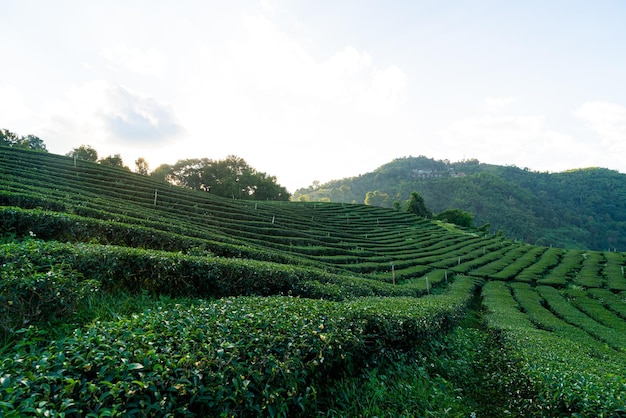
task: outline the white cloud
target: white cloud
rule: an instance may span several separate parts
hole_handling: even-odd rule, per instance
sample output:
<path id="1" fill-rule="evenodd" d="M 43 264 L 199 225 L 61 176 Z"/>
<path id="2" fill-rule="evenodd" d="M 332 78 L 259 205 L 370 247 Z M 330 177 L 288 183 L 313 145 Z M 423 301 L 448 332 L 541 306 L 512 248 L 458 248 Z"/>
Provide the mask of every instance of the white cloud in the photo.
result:
<path id="1" fill-rule="evenodd" d="M 0 128 L 14 130 L 13 125 L 27 118 L 31 115 L 31 111 L 29 110 L 19 89 L 15 86 L 10 84 L 0 85 Z"/>
<path id="2" fill-rule="evenodd" d="M 494 113 L 503 111 L 508 109 L 516 103 L 516 99 L 512 97 L 488 97 L 485 101 L 486 108 L 487 112 Z"/>
<path id="3" fill-rule="evenodd" d="M 42 109 L 45 119 L 41 128 L 45 139 L 51 139 L 55 149 L 49 148 L 54 152 L 64 153 L 81 144 L 88 144 L 95 147 L 102 154 L 120 153 L 123 149 L 131 152 L 149 145 L 153 147 L 166 144 L 181 135 L 184 130 L 177 121 L 171 106 L 157 100 L 103 80 L 96 80 L 71 87 L 62 98 L 46 103 Z"/>
<path id="4" fill-rule="evenodd" d="M 558 171 L 588 165 L 592 161 L 584 143 L 569 135 L 550 128 L 546 117 L 542 115 L 489 114 L 478 117 L 464 119 L 450 125 L 447 129 L 440 131 L 441 147 L 438 154 L 450 159 L 476 158 L 483 162 L 507 165 L 515 165 L 541 171 Z"/>
<path id="5" fill-rule="evenodd" d="M 308 185 L 315 179 L 328 180 L 370 170 L 397 156 L 393 145 L 407 140 L 400 121 L 407 102 L 408 76 L 397 66 L 378 67 L 368 52 L 347 46 L 327 57 L 318 57 L 309 52 L 305 43 L 281 31 L 275 23 L 262 16 L 246 16 L 244 20 L 245 33 L 222 49 L 208 46 L 198 49 L 182 64 L 186 69 L 186 84 L 181 94 L 180 113 L 184 126 L 188 129 L 190 141 L 180 147 L 187 150 L 187 156 L 177 154 L 176 158 L 186 158 L 192 152 L 196 155 L 220 158 L 228 154 L 237 154 L 259 169 L 277 176 L 280 182 L 291 189 Z M 320 179 L 321 171 L 325 177 Z"/>
<path id="6" fill-rule="evenodd" d="M 168 64 L 166 56 L 160 52 L 153 48 L 149 48 L 142 50 L 125 46 L 113 48 L 105 48 L 101 51 L 101 55 L 112 63 L 111 69 L 124 68 L 141 75 L 152 76 L 163 76 L 167 74 Z"/>
<path id="7" fill-rule="evenodd" d="M 612 145 L 618 144 L 626 144 L 626 107 L 619 104 L 600 101 L 586 102 L 574 112 L 574 115 L 582 119 L 598 134 L 602 137 L 604 143 Z"/>

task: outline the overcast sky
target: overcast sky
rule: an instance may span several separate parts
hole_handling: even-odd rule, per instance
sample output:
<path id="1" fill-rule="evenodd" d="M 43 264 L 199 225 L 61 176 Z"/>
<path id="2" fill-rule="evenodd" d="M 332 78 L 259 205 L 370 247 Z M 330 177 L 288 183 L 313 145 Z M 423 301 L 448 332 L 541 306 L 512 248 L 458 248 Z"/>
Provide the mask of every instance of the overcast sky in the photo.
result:
<path id="1" fill-rule="evenodd" d="M 51 152 L 63 154 L 84 143 L 93 146 L 102 157 L 119 152 L 132 170 L 137 157 L 147 158 L 151 168 L 185 158 L 240 156 L 256 169 L 273 175 L 292 192 L 313 182 L 360 175 L 396 158 L 412 155 L 456 161 L 473 157 L 487 163 L 518 166 L 546 172 L 599 165 L 626 173 L 626 0 L 427 1 L 254 0 L 193 1 L 129 0 L 86 1 L 0 0 L 0 126 L 22 135 L 33 134 L 42 138 Z"/>

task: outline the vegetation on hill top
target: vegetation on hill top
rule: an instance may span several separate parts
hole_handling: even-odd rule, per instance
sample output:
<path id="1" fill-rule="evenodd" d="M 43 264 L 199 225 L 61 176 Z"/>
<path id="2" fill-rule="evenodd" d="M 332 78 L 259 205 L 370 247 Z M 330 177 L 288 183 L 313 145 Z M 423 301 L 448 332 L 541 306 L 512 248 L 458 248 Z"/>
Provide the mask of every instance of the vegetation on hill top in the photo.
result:
<path id="1" fill-rule="evenodd" d="M 454 163 L 421 157 L 409 157 L 397 159 L 361 176 L 332 181 L 297 190 L 293 195 L 293 200 L 364 203 L 392 208 L 395 202 L 408 200 L 412 192 L 417 191 L 434 213 L 457 209 L 471 213 L 477 225 L 489 223 L 493 231 L 502 230 L 507 236 L 533 244 L 579 249 L 612 250 L 626 250 L 626 175 L 608 169 L 596 168 L 573 170 L 560 173 L 533 172 L 525 168 L 484 164 L 472 159 Z"/>
<path id="2" fill-rule="evenodd" d="M 466 218 L 464 211 L 449 211 L 444 219 L 432 221 L 414 213 L 358 204 L 244 200 L 181 187 L 110 165 L 14 147 L 0 147 L 0 415 L 5 416 L 372 416 L 623 416 L 626 397 L 626 342 L 622 334 L 626 317 L 626 254 L 529 245 L 480 229 L 449 223 L 454 217 Z"/>

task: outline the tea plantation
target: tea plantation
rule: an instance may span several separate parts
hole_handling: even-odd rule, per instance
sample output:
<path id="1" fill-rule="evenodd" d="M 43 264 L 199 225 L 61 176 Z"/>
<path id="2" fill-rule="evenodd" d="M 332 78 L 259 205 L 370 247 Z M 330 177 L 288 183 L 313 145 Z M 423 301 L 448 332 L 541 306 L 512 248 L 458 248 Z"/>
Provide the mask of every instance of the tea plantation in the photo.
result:
<path id="1" fill-rule="evenodd" d="M 148 416 L 573 416 L 626 417 L 626 254 L 531 246 L 496 236 L 421 219 L 410 214 L 372 206 L 331 203 L 260 202 L 226 199 L 182 188 L 123 170 L 47 153 L 0 147 L 0 416 L 63 416 L 67 417 Z"/>

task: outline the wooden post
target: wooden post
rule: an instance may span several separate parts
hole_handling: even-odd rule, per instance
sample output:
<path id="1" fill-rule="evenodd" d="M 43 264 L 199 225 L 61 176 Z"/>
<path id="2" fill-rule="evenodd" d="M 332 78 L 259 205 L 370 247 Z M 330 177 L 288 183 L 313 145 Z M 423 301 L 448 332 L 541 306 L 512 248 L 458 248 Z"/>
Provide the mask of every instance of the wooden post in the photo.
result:
<path id="1" fill-rule="evenodd" d="M 459 255 L 458 260 L 458 265 L 462 264 L 461 263 L 461 258 Z"/>
<path id="2" fill-rule="evenodd" d="M 395 277 L 395 266 L 392 262 L 391 264 L 392 274 L 392 280 L 394 286 L 396 284 Z"/>
<path id="3" fill-rule="evenodd" d="M 258 203 L 255 203 L 255 210 L 259 209 L 258 208 Z"/>
<path id="4" fill-rule="evenodd" d="M 74 155 L 74 166 L 76 169 L 77 165 L 77 157 L 78 156 Z"/>
<path id="5" fill-rule="evenodd" d="M 275 216 L 273 216 L 272 219 L 272 224 L 276 223 L 275 222 Z"/>
<path id="6" fill-rule="evenodd" d="M 155 189 L 154 196 L 154 206 L 158 205 L 157 204 L 157 199 L 158 191 L 159 190 Z"/>

